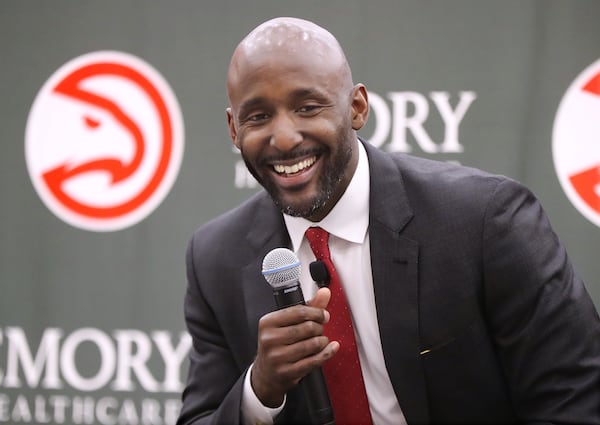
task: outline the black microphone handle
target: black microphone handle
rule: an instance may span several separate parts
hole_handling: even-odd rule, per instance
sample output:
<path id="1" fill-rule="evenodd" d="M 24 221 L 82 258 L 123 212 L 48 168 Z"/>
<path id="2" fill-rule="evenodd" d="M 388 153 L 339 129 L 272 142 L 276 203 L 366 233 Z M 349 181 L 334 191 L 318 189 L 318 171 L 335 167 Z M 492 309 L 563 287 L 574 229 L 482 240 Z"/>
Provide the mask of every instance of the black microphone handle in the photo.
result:
<path id="1" fill-rule="evenodd" d="M 313 424 L 318 425 L 335 425 L 335 420 L 322 368 L 318 367 L 306 375 L 299 383 L 303 390 Z"/>
<path id="2" fill-rule="evenodd" d="M 283 287 L 277 289 L 273 288 L 273 293 L 277 307 L 281 309 L 293 306 L 300 304 L 305 304 L 303 293 L 299 283 L 297 283 L 292 285 Z"/>
<path id="3" fill-rule="evenodd" d="M 302 388 L 308 408 L 311 419 L 314 425 L 335 425 L 333 412 L 324 376 L 321 368 L 317 368 L 312 371 L 302 378 L 299 384 Z M 294 283 L 296 284 L 273 290 L 274 296 L 278 309 L 285 308 L 300 304 L 305 304 L 304 297 L 299 282 Z"/>

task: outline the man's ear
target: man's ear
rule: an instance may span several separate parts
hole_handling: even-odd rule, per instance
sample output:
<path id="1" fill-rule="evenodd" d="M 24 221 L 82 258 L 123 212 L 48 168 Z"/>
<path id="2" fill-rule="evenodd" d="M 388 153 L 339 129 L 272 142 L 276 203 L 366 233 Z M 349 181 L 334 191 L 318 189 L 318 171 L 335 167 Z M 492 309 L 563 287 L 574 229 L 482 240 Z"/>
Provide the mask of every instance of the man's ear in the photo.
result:
<path id="1" fill-rule="evenodd" d="M 368 96 L 366 88 L 364 85 L 359 83 L 353 87 L 351 108 L 352 118 L 352 127 L 354 130 L 358 130 L 362 128 L 365 124 L 367 122 L 369 110 L 368 100 Z"/>
<path id="2" fill-rule="evenodd" d="M 235 121 L 233 115 L 232 110 L 229 106 L 226 110 L 227 120 L 229 129 L 229 133 L 234 145 L 240 150 L 240 146 L 237 137 L 237 131 L 235 125 Z"/>

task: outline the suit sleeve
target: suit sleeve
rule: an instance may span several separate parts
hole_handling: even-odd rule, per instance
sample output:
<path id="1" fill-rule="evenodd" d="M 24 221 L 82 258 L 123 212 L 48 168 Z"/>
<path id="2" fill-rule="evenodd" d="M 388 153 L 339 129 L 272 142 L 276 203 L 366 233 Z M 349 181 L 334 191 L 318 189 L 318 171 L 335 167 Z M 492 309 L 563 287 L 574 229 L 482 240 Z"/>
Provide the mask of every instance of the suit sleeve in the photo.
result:
<path id="1" fill-rule="evenodd" d="M 176 425 L 223 424 L 236 424 L 241 423 L 240 408 L 245 372 L 238 367 L 226 342 L 225 337 L 213 312 L 202 293 L 194 265 L 193 239 L 188 247 L 186 258 L 188 285 L 185 299 L 184 308 L 186 323 L 193 342 L 189 357 L 189 367 L 187 384 L 182 396 L 182 410 Z"/>
<path id="2" fill-rule="evenodd" d="M 483 236 L 485 301 L 488 321 L 495 342 L 517 416 L 523 423 L 574 424 L 600 424 L 600 321 L 596 310 L 581 280 L 575 272 L 563 246 L 551 228 L 550 224 L 539 203 L 527 189 L 510 180 L 503 180 L 497 186 L 486 211 Z"/>

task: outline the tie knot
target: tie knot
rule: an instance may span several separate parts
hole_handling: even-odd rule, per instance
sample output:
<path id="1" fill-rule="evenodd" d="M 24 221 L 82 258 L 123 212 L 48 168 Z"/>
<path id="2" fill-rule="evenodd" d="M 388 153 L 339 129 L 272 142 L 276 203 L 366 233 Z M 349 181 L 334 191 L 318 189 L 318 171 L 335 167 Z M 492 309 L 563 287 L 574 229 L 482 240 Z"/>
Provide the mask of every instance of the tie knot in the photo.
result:
<path id="1" fill-rule="evenodd" d="M 329 249 L 328 245 L 329 233 L 323 229 L 319 227 L 311 227 L 306 230 L 305 235 L 316 258 L 319 260 L 330 257 Z"/>

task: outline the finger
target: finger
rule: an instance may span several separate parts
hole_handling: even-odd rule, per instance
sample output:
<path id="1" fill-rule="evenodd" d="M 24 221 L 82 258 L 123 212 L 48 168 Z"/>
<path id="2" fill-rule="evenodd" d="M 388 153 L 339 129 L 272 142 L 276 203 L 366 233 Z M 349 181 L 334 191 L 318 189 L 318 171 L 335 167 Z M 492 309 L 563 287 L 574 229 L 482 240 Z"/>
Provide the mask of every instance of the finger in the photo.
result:
<path id="1" fill-rule="evenodd" d="M 314 297 L 306 304 L 313 307 L 322 308 L 326 308 L 329 302 L 331 297 L 331 293 L 330 289 L 326 287 L 323 287 L 318 289 Z"/>
<path id="2" fill-rule="evenodd" d="M 308 373 L 318 367 L 321 367 L 325 362 L 333 357 L 339 351 L 339 343 L 335 342 L 330 342 L 320 351 L 311 356 L 305 357 L 293 363 L 282 363 L 278 371 L 279 371 L 281 377 L 285 377 L 285 380 L 294 382 L 303 377 Z"/>
<path id="3" fill-rule="evenodd" d="M 324 287 L 318 289 L 316 295 L 306 304 L 310 306 L 323 309 L 325 310 L 331 298 L 331 293 L 330 288 Z M 329 320 L 329 311 L 324 310 L 324 321 L 321 323 L 327 323 Z"/>
<path id="4" fill-rule="evenodd" d="M 275 364 L 289 364 L 297 362 L 305 358 L 313 356 L 318 354 L 326 348 L 329 343 L 329 339 L 325 336 L 320 335 L 299 341 L 292 344 L 276 346 L 269 353 L 269 360 Z"/>
<path id="5" fill-rule="evenodd" d="M 338 342 L 327 343 L 327 337 L 318 337 L 311 341 L 304 342 L 296 345 L 300 350 L 294 354 L 292 347 L 278 347 L 263 354 L 259 352 L 255 360 L 251 377 L 253 387 L 260 400 L 265 404 L 271 406 L 279 406 L 282 395 L 290 388 L 297 384 L 299 380 L 312 370 L 333 356 L 339 348 Z M 300 353 L 304 350 L 312 351 L 311 343 L 323 348 L 306 357 Z"/>
<path id="6" fill-rule="evenodd" d="M 288 326 L 279 327 L 259 326 L 259 342 L 260 346 L 269 347 L 276 347 L 284 345 L 291 345 L 312 338 L 320 336 L 323 334 L 323 324 L 313 321 L 303 321 L 303 322 Z"/>
<path id="7" fill-rule="evenodd" d="M 268 313 L 261 318 L 259 322 L 259 326 L 272 327 L 283 327 L 290 326 L 307 321 L 313 321 L 317 323 L 324 323 L 325 320 L 324 309 L 308 305 L 297 305 Z"/>

